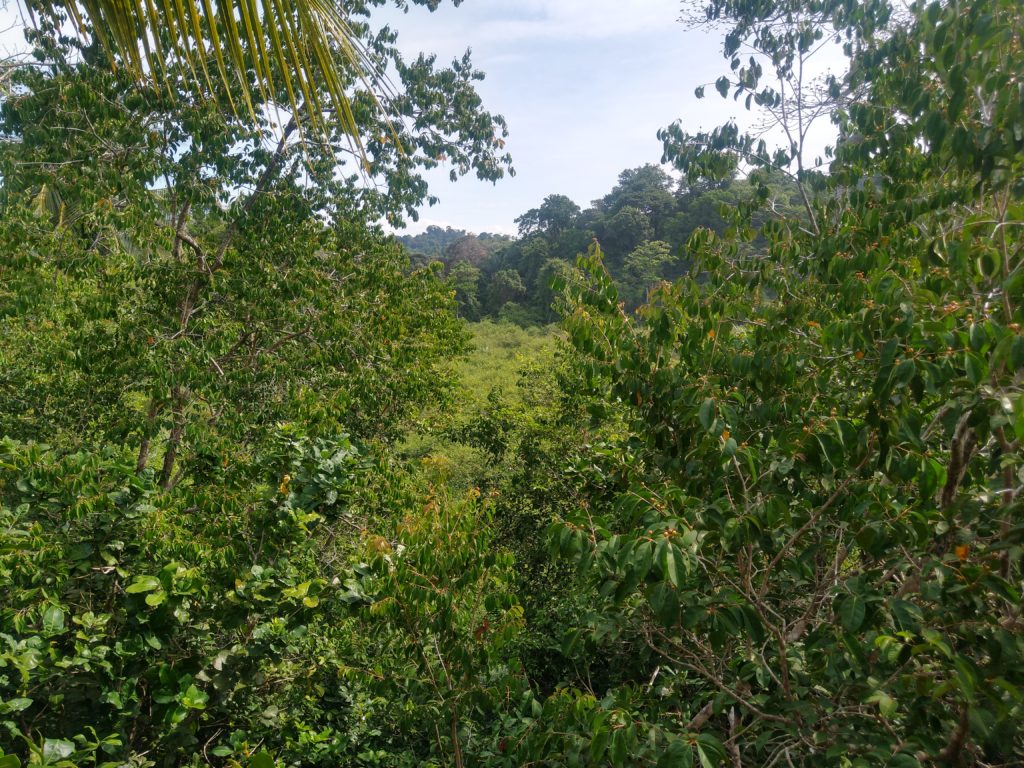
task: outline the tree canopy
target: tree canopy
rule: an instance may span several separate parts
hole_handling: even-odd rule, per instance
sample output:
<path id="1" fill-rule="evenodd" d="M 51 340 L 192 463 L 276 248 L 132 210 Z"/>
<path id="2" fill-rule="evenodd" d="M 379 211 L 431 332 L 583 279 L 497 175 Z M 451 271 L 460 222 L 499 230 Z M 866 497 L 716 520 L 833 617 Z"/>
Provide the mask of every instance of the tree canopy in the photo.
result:
<path id="1" fill-rule="evenodd" d="M 300 116 L 275 135 L 271 115 L 229 111 L 193 91 L 187 61 L 177 61 L 173 101 L 45 20 L 30 35 L 40 65 L 15 69 L 0 115 L 0 633 L 0 767 L 199 768 L 560 766 L 996 768 L 1024 764 L 1024 390 L 1024 11 L 1017 0 L 948 0 L 895 9 L 880 0 L 712 0 L 690 19 L 723 31 L 727 71 L 713 86 L 783 132 L 779 150 L 734 123 L 694 134 L 681 121 L 662 130 L 663 163 L 624 170 L 614 188 L 585 209 L 555 193 L 520 217 L 517 239 L 434 227 L 402 244 L 375 222 L 409 216 L 431 195 L 419 173 L 446 156 L 458 171 L 496 177 L 506 168 L 501 119 L 482 108 L 468 57 L 441 68 L 429 54 L 405 63 L 390 32 L 351 28 L 374 62 L 397 73 L 399 92 L 382 107 L 353 79 L 346 92 L 370 158 L 370 185 L 340 128 L 330 141 L 298 141 Z M 817 87 L 805 78 L 823 44 L 843 49 L 850 67 Z M 807 157 L 807 121 L 833 119 L 838 138 L 823 160 Z"/>

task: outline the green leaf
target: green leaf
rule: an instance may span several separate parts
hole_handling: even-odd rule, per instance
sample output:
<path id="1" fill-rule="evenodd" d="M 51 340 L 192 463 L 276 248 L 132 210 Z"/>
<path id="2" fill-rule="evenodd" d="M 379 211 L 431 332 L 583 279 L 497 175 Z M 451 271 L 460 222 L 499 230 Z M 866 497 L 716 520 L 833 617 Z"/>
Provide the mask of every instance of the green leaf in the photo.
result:
<path id="1" fill-rule="evenodd" d="M 65 614 L 58 606 L 49 605 L 43 610 L 42 621 L 44 634 L 49 635 L 57 634 L 63 631 L 65 627 Z"/>
<path id="2" fill-rule="evenodd" d="M 911 359 L 905 359 L 897 366 L 894 372 L 894 381 L 905 386 L 914 376 L 916 369 L 915 362 Z"/>
<path id="3" fill-rule="evenodd" d="M 656 556 L 664 578 L 671 582 L 674 586 L 678 587 L 681 581 L 680 574 L 679 554 L 667 538 L 661 540 L 658 545 Z"/>
<path id="4" fill-rule="evenodd" d="M 266 750 L 262 750 L 251 757 L 248 764 L 248 768 L 275 768 L 275 761 Z"/>
<path id="5" fill-rule="evenodd" d="M 57 762 L 70 757 L 75 753 L 76 749 L 75 744 L 71 741 L 60 739 L 48 739 L 44 739 L 42 751 L 43 758 L 48 762 Z"/>
<path id="6" fill-rule="evenodd" d="M 657 764 L 657 768 L 691 768 L 693 765 L 693 754 L 692 747 L 682 739 L 678 738 L 670 738 L 667 746 L 659 758 Z"/>
<path id="7" fill-rule="evenodd" d="M 987 374 L 987 364 L 977 355 L 969 352 L 965 354 L 965 365 L 967 376 L 971 383 L 977 385 L 983 381 Z"/>
<path id="8" fill-rule="evenodd" d="M 1024 367 L 1024 336 L 1017 336 L 1012 343 L 1009 358 L 1010 365 L 1013 371 Z"/>
<path id="9" fill-rule="evenodd" d="M 83 560 L 90 556 L 94 550 L 92 543 L 84 542 L 72 546 L 68 551 L 68 557 L 72 560 L 76 561 Z"/>
<path id="10" fill-rule="evenodd" d="M 589 751 L 591 762 L 597 764 L 603 759 L 612 733 L 603 720 L 596 724 L 592 733 Z"/>
<path id="11" fill-rule="evenodd" d="M 861 627 L 864 621 L 866 613 L 866 606 L 863 600 L 860 596 L 854 594 L 843 598 L 839 602 L 837 609 L 841 624 L 847 631 L 855 632 Z"/>
<path id="12" fill-rule="evenodd" d="M 21 768 L 21 763 L 18 757 L 14 755 L 0 755 L 0 768 Z"/>
<path id="13" fill-rule="evenodd" d="M 877 703 L 881 715 L 887 719 L 891 719 L 896 714 L 898 707 L 897 701 L 885 692 L 881 691 L 877 691 L 866 700 L 870 703 Z"/>
<path id="14" fill-rule="evenodd" d="M 704 400 L 699 409 L 698 413 L 698 417 L 701 425 L 705 430 L 710 431 L 714 422 L 715 411 L 714 400 L 709 398 Z"/>
<path id="15" fill-rule="evenodd" d="M 609 752 L 610 763 L 617 768 L 622 768 L 625 764 L 628 751 L 628 745 L 625 728 L 619 728 L 612 731 L 611 746 Z"/>
<path id="16" fill-rule="evenodd" d="M 701 761 L 703 765 L 717 765 L 725 758 L 725 750 L 723 745 L 715 736 L 708 732 L 703 732 L 698 734 L 696 738 L 698 753 L 701 757 Z"/>
<path id="17" fill-rule="evenodd" d="M 192 683 L 180 698 L 180 703 L 185 707 L 189 709 L 204 709 L 209 699 L 209 695 L 202 691 Z"/>
<path id="18" fill-rule="evenodd" d="M 284 596 L 295 599 L 305 597 L 311 585 L 311 581 L 308 580 L 293 587 L 286 588 L 282 592 Z"/>
<path id="19" fill-rule="evenodd" d="M 158 577 L 145 575 L 143 576 L 137 576 L 133 582 L 125 588 L 125 592 L 129 594 L 135 594 L 149 592 L 161 588 L 161 583 Z"/>
<path id="20" fill-rule="evenodd" d="M 13 712 L 18 712 L 23 711 L 33 704 L 33 700 L 29 698 L 13 698 L 0 703 L 0 711 Z"/>

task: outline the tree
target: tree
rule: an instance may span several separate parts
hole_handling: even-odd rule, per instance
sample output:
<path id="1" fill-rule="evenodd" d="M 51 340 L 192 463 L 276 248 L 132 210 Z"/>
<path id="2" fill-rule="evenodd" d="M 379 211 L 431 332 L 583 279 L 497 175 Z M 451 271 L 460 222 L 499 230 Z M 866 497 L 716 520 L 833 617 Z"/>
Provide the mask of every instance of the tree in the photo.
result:
<path id="1" fill-rule="evenodd" d="M 630 305 L 635 306 L 643 302 L 649 289 L 665 277 L 668 266 L 675 260 L 670 244 L 660 241 L 649 241 L 634 249 L 626 258 L 623 268 L 623 291 Z"/>
<path id="2" fill-rule="evenodd" d="M 434 126 L 406 133 L 402 142 L 416 154 L 370 140 L 382 187 L 370 189 L 336 172 L 344 151 L 336 145 L 297 146 L 287 130 L 272 148 L 263 145 L 261 127 L 180 91 L 174 103 L 137 88 L 131 78 L 94 66 L 90 50 L 76 63 L 73 48 L 46 34 L 38 39 L 48 66 L 20 73 L 17 95 L 4 103 L 0 117 L 8 141 L 0 154 L 5 212 L 3 239 L 13 258 L 7 267 L 11 306 L 4 311 L 3 357 L 10 363 L 3 385 L 5 432 L 39 439 L 133 443 L 140 473 L 153 465 L 166 488 L 263 442 L 278 422 L 307 417 L 327 431 L 341 428 L 365 438 L 392 438 L 423 385 L 440 396 L 446 381 L 430 358 L 460 345 L 442 280 L 429 269 L 409 276 L 401 257 L 364 223 L 382 214 L 397 216 L 427 195 L 415 169 L 434 162 L 423 150 L 441 147 L 467 165 L 491 163 L 476 131 L 494 128 L 471 87 L 472 69 L 437 70 L 427 58 L 396 65 L 409 90 L 391 102 L 400 111 L 419 110 Z M 30 213 L 43 196 L 61 201 L 52 221 Z M 37 303 L 47 279 L 63 285 L 49 305 Z M 49 354 L 61 354 L 63 377 L 45 376 Z M 440 111 L 441 93 L 459 93 L 460 110 Z M 365 132 L 380 130 L 379 118 L 367 110 Z M 397 56 L 385 38 L 375 50 L 380 57 Z"/>
<path id="3" fill-rule="evenodd" d="M 627 206 L 640 211 L 646 216 L 652 228 L 655 237 L 661 237 L 666 219 L 675 207 L 675 200 L 670 190 L 674 180 L 660 167 L 652 164 L 648 164 L 635 169 L 627 169 L 620 173 L 617 184 L 610 193 L 600 200 L 595 202 L 595 206 L 607 216 L 613 216 Z"/>
<path id="4" fill-rule="evenodd" d="M 565 195 L 556 194 L 547 196 L 539 208 L 529 210 L 514 221 L 519 227 L 519 237 L 526 237 L 535 234 L 541 234 L 551 243 L 557 241 L 561 234 L 572 226 L 580 212 L 580 207 Z"/>
<path id="5" fill-rule="evenodd" d="M 517 271 L 510 269 L 504 269 L 497 272 L 492 279 L 489 285 L 488 308 L 490 312 L 497 313 L 506 303 L 514 301 L 522 297 L 526 290 L 522 279 Z"/>
<path id="6" fill-rule="evenodd" d="M 488 248 L 474 235 L 466 235 L 448 245 L 445 250 L 445 257 L 448 264 L 464 262 L 476 266 L 489 256 Z"/>
<path id="7" fill-rule="evenodd" d="M 183 84 L 173 102 L 98 64 L 97 53 L 44 32 L 37 39 L 43 65 L 20 71 L 0 113 L 2 186 L 0 293 L 0 703 L 0 764 L 186 765 L 199 761 L 241 765 L 422 764 L 450 757 L 449 742 L 422 737 L 404 704 L 386 704 L 393 685 L 420 660 L 401 657 L 381 676 L 375 666 L 400 644 L 401 634 L 372 638 L 353 614 L 374 601 L 351 566 L 380 556 L 381 532 L 418 559 L 417 531 L 400 529 L 410 510 L 422 511 L 423 530 L 450 534 L 449 521 L 385 451 L 426 403 L 444 405 L 452 382 L 449 360 L 466 343 L 449 288 L 437 267 L 413 271 L 399 247 L 370 222 L 423 200 L 426 193 L 416 173 L 440 146 L 460 163 L 487 165 L 495 124 L 480 108 L 467 62 L 439 69 L 426 57 L 408 65 L 391 59 L 405 87 L 388 108 L 424 116 L 419 128 L 401 128 L 405 153 L 381 139 L 373 159 L 379 186 L 368 188 L 345 172 L 343 142 L 295 144 L 295 127 L 266 147 L 270 114 L 258 124 L 197 97 Z M 474 558 L 479 578 L 460 596 L 447 640 L 458 635 L 463 655 L 482 647 L 469 620 L 515 629 L 515 613 L 477 599 L 500 579 Z M 352 89 L 370 145 L 384 128 L 366 93 Z M 470 502 L 466 529 L 481 533 L 480 507 Z M 461 547 L 434 575 L 464 565 Z M 371 47 L 384 60 L 393 54 L 386 35 Z M 470 685 L 460 682 L 459 696 L 440 700 L 461 707 Z M 437 615 L 451 617 L 441 590 Z M 462 711 L 458 723 L 476 724 L 473 713 Z M 442 109 L 444 92 L 460 105 Z"/>
<path id="8" fill-rule="evenodd" d="M 884 37 L 893 21 L 892 4 L 885 0 L 851 4 L 843 0 L 825 0 L 809 3 L 798 0 L 773 1 L 770 13 L 758 2 L 715 0 L 709 4 L 689 3 L 688 23 L 725 28 L 723 54 L 730 62 L 730 73 L 718 77 L 713 86 L 722 98 L 742 99 L 747 111 L 755 110 L 763 122 L 752 131 L 743 133 L 734 120 L 707 132 L 687 133 L 678 122 L 658 133 L 664 144 L 663 161 L 674 163 L 692 179 L 729 179 L 739 170 L 753 171 L 755 184 L 761 180 L 761 172 L 786 174 L 796 185 L 811 229 L 819 228 L 811 203 L 812 187 L 821 184 L 826 159 L 806 157 L 807 139 L 816 122 L 831 119 L 834 112 L 859 98 L 857 82 L 830 72 L 813 72 L 816 59 L 826 49 L 840 47 L 850 57 Z M 785 137 L 785 144 L 769 150 L 768 135 L 775 129 Z M 707 85 L 700 85 L 695 92 L 698 98 L 704 98 Z"/>
<path id="9" fill-rule="evenodd" d="M 478 294 L 481 275 L 481 270 L 469 261 L 458 261 L 450 268 L 449 279 L 455 292 L 455 299 L 458 305 L 460 316 L 472 321 L 479 320 L 481 307 Z"/>
<path id="10" fill-rule="evenodd" d="M 610 265 L 617 271 L 623 262 L 627 254 L 638 246 L 654 237 L 654 230 L 647 215 L 639 209 L 628 205 L 618 210 L 615 214 L 605 219 L 596 227 L 602 247 L 608 249 Z"/>
<path id="11" fill-rule="evenodd" d="M 916 3 L 912 20 L 881 32 L 867 4 L 799 4 L 828 12 L 834 31 L 856 41 L 844 90 L 858 95 L 837 112 L 841 132 L 830 176 L 807 185 L 802 215 L 763 219 L 764 249 L 749 249 L 755 203 L 736 209 L 733 232 L 696 231 L 688 246 L 704 281 L 681 281 L 656 291 L 634 317 L 625 313 L 597 251 L 583 262 L 585 278 L 572 287 L 567 326 L 594 413 L 609 427 L 573 464 L 589 496 L 552 528 L 552 544 L 590 578 L 593 613 L 574 637 L 581 656 L 618 650 L 627 661 L 614 684 L 593 692 L 585 680 L 550 695 L 537 718 L 549 727 L 524 727 L 522 761 L 695 764 L 743 766 L 1008 765 L 1024 760 L 1020 555 L 1024 346 L 1021 299 L 1024 147 L 1020 101 L 1008 86 L 1024 68 L 1019 2 Z M 743 14 L 760 31 L 796 6 L 783 2 L 711 4 Z M 785 63 L 789 43 L 812 44 L 817 32 L 806 39 L 762 36 L 759 41 Z M 695 151 L 684 169 L 716 172 L 721 166 Z M 728 53 L 741 45 L 749 28 L 740 23 L 727 39 Z"/>

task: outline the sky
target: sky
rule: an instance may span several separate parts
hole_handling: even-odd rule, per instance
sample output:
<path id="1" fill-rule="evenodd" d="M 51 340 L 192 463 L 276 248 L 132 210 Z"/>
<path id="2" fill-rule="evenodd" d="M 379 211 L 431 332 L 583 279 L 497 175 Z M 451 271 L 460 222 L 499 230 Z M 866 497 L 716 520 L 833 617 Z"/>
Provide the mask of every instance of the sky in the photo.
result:
<path id="1" fill-rule="evenodd" d="M 722 56 L 722 30 L 689 28 L 680 22 L 681 0 L 466 0 L 456 8 L 451 0 L 443 0 L 437 12 L 413 5 L 407 14 L 389 5 L 376 11 L 375 23 L 388 23 L 398 31 L 398 46 L 409 59 L 422 52 L 435 53 L 444 64 L 471 49 L 474 65 L 487 75 L 477 86 L 487 111 L 504 115 L 510 128 L 507 144 L 517 174 L 492 184 L 467 175 L 452 184 L 445 166 L 426 173 L 432 194 L 440 198 L 438 205 L 421 207 L 418 220 L 401 231 L 418 234 L 431 224 L 475 231 L 515 234 L 514 218 L 539 205 L 550 194 L 565 194 L 584 208 L 611 190 L 622 170 L 660 161 L 662 150 L 656 131 L 679 119 L 689 132 L 711 128 L 735 117 L 743 126 L 749 119 L 741 103 L 719 97 L 712 87 L 701 101 L 694 96 L 696 86 L 711 83 L 729 68 Z M 24 46 L 14 3 L 0 7 L 0 51 L 18 50 Z"/>
<path id="2" fill-rule="evenodd" d="M 377 15 L 398 30 L 398 46 L 408 56 L 434 51 L 445 62 L 471 49 L 475 66 L 487 74 L 478 88 L 487 110 L 504 115 L 509 125 L 508 147 L 517 174 L 492 184 L 467 176 L 452 184 L 444 167 L 428 173 L 427 179 L 441 203 L 420 209 L 420 219 L 403 230 L 414 234 L 432 224 L 482 232 L 515 233 L 514 219 L 555 193 L 567 195 L 582 207 L 610 191 L 622 170 L 661 160 L 661 146 L 655 134 L 678 118 L 689 131 L 713 127 L 744 112 L 741 104 L 719 98 L 712 88 L 704 100 L 695 99 L 694 89 L 726 72 L 729 64 L 721 57 L 721 31 L 689 30 L 678 21 L 682 7 L 677 0 L 467 0 L 457 8 L 447 1 L 434 13 L 416 5 L 406 14 L 392 8 Z"/>

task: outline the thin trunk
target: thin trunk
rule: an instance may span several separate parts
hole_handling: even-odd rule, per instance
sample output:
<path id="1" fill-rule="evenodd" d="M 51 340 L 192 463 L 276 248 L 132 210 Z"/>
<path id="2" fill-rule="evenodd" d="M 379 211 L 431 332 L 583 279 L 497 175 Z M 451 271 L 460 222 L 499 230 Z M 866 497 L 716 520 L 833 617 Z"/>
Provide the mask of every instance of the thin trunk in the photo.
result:
<path id="1" fill-rule="evenodd" d="M 143 438 L 141 442 L 136 465 L 136 474 L 141 474 L 147 466 L 151 447 L 152 436 L 154 431 L 156 417 L 162 407 L 160 403 L 154 395 L 148 406 Z"/>
<path id="2" fill-rule="evenodd" d="M 197 270 L 180 304 L 179 329 L 176 335 L 184 335 L 203 290 L 213 273 L 222 267 L 226 253 L 239 229 L 241 220 L 251 211 L 256 202 L 266 191 L 278 173 L 284 161 L 289 137 L 298 128 L 294 117 L 286 127 L 267 166 L 239 211 L 222 234 L 212 261 L 208 261 L 200 245 L 186 234 L 184 225 L 189 211 L 187 202 L 183 207 L 176 223 L 175 247 L 179 252 L 182 241 L 194 249 L 197 262 Z M 171 431 L 167 441 L 158 483 L 167 491 L 181 480 L 181 472 L 175 474 L 175 466 L 185 427 L 185 388 L 179 383 L 172 392 L 173 421 Z M 150 448 L 148 435 L 140 452 L 139 465 L 144 466 L 143 457 L 147 460 Z"/>
<path id="3" fill-rule="evenodd" d="M 179 386 L 174 389 L 172 396 L 173 419 L 171 431 L 166 446 L 159 481 L 160 486 L 166 490 L 170 489 L 176 461 L 185 426 L 184 411 L 184 390 Z"/>
<path id="4" fill-rule="evenodd" d="M 172 250 L 172 255 L 175 261 L 180 260 L 181 250 L 181 245 L 190 208 L 190 204 L 187 200 L 183 205 L 175 223 L 175 239 Z"/>

